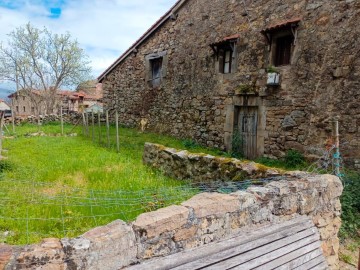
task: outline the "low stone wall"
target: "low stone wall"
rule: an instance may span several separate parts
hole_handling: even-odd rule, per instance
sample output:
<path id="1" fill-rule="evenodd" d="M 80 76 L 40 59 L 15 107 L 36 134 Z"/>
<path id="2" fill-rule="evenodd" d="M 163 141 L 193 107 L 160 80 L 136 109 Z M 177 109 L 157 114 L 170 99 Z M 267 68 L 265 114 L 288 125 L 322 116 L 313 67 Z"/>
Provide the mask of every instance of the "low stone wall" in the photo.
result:
<path id="1" fill-rule="evenodd" d="M 230 194 L 206 193 L 199 194 L 180 205 L 174 205 L 152 212 L 141 214 L 133 223 L 126 223 L 120 220 L 115 221 L 105 226 L 96 228 L 75 239 L 46 239 L 40 244 L 19 247 L 17 246 L 0 245 L 0 269 L 119 269 L 152 257 L 163 256 L 196 247 L 240 233 L 255 229 L 266 224 L 282 222 L 299 215 L 309 215 L 319 229 L 323 250 L 331 269 L 338 269 L 338 255 L 339 241 L 337 234 L 341 224 L 340 215 L 341 208 L 339 198 L 342 192 L 342 183 L 337 177 L 330 175 L 312 175 L 300 172 L 283 173 L 284 180 L 271 182 L 263 187 L 250 187 L 245 191 L 240 191 Z M 165 147 L 160 151 L 170 152 Z M 171 163 L 173 159 L 166 159 Z"/>
<path id="2" fill-rule="evenodd" d="M 223 181 L 240 181 L 249 178 L 255 179 L 258 178 L 266 178 L 281 175 L 283 171 L 278 169 L 270 168 L 254 162 L 247 161 L 243 161 L 233 158 L 217 157 L 210 155 L 196 153 L 198 154 L 191 153 L 185 150 L 177 150 L 172 148 L 168 148 L 158 144 L 146 143 L 145 142 L 143 158 L 143 163 L 160 169 L 167 175 L 176 179 L 190 179 L 195 182 L 208 182 L 220 180 Z"/>

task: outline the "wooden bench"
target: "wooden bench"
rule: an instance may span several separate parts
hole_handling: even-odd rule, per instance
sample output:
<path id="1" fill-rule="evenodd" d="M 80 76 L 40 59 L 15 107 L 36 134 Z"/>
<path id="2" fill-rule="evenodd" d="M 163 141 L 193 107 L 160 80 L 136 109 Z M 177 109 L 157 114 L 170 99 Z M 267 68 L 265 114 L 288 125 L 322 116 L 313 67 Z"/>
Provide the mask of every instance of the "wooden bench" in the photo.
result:
<path id="1" fill-rule="evenodd" d="M 298 270 L 317 269 L 328 269 L 326 262 L 321 249 L 321 244 L 318 231 L 312 221 L 307 217 L 299 217 L 279 224 L 276 224 L 240 234 L 228 239 L 212 243 L 196 248 L 169 255 L 165 257 L 154 258 L 143 262 L 140 264 L 128 267 L 127 270 L 163 270 L 167 269 L 182 270 L 204 269 L 211 270 L 239 269 L 243 270 L 250 269 L 264 270 L 277 269 L 294 269 Z"/>

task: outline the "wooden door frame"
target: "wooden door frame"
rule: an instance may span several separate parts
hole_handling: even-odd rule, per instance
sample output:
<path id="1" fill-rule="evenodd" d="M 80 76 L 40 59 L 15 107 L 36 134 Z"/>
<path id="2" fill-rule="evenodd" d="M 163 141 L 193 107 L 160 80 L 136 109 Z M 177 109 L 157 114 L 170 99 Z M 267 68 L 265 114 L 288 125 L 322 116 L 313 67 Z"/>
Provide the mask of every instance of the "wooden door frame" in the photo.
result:
<path id="1" fill-rule="evenodd" d="M 234 131 L 234 122 L 235 106 L 239 106 L 258 107 L 258 117 L 257 134 L 256 138 L 257 142 L 256 156 L 259 157 L 264 154 L 264 140 L 266 133 L 265 126 L 266 128 L 266 109 L 263 103 L 263 99 L 261 97 L 253 96 L 234 96 L 231 104 L 226 106 L 226 119 L 224 127 L 224 145 L 229 153 L 232 149 L 232 138 Z"/>

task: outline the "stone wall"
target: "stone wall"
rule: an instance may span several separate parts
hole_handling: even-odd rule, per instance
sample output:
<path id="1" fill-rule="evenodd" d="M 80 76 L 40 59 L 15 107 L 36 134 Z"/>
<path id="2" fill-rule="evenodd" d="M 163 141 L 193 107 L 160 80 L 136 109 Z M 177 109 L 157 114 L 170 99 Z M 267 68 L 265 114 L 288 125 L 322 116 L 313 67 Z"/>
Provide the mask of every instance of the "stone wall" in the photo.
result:
<path id="1" fill-rule="evenodd" d="M 266 224 L 282 222 L 299 215 L 308 215 L 319 229 L 323 250 L 331 269 L 338 269 L 338 255 L 339 241 L 337 234 L 341 224 L 340 215 L 341 208 L 339 198 L 342 192 L 342 184 L 337 177 L 330 175 L 314 175 L 298 172 L 283 173 L 283 180 L 270 183 L 263 187 L 250 187 L 245 191 L 239 191 L 231 194 L 205 193 L 199 194 L 179 205 L 174 205 L 152 212 L 142 214 L 133 222 L 128 224 L 120 220 L 115 221 L 105 226 L 96 228 L 74 239 L 44 239 L 42 243 L 26 246 L 12 246 L 0 244 L 0 269 L 99 269 L 103 270 L 118 269 L 157 256 L 163 256 L 196 247 L 240 233 L 255 229 Z M 145 149 L 153 151 L 157 149 L 159 153 L 153 152 L 154 156 L 163 155 L 169 164 L 176 162 L 181 163 L 177 157 L 188 155 L 190 160 L 196 156 L 183 152 L 178 153 L 172 149 L 161 148 L 154 145 L 148 145 Z M 257 176 L 256 164 L 252 164 L 247 168 L 243 167 L 239 168 L 248 172 L 250 178 L 252 173 Z M 212 163 L 220 169 L 222 159 L 213 159 Z M 145 157 L 149 158 L 149 153 L 145 153 Z M 207 155 L 197 155 L 201 158 Z"/>
<path id="2" fill-rule="evenodd" d="M 211 182 L 220 180 L 221 181 L 239 181 L 249 179 L 267 178 L 281 175 L 283 170 L 271 168 L 254 162 L 243 161 L 233 158 L 217 157 L 206 154 L 197 154 L 191 153 L 185 150 L 177 150 L 172 148 L 168 148 L 158 144 L 146 143 L 145 142 L 143 158 L 143 163 L 160 169 L 165 174 L 176 179 L 188 179 L 194 182 Z"/>
<path id="3" fill-rule="evenodd" d="M 342 154 L 350 165 L 360 167 L 360 91 L 360 60 L 358 47 L 360 32 L 360 1 L 350 0 L 329 1 L 325 0 L 291 0 L 270 2 L 266 0 L 253 1 L 221 0 L 212 0 L 210 5 L 208 0 L 189 0 L 143 42 L 132 48 L 133 52 L 115 67 L 102 79 L 104 90 L 104 102 L 109 109 L 117 109 L 124 124 L 137 125 L 142 117 L 149 118 L 149 126 L 152 130 L 169 134 L 183 138 L 191 138 L 204 145 L 223 149 L 231 147 L 231 138 L 234 126 L 234 110 L 236 106 L 254 106 L 258 108 L 259 118 L 257 133 L 257 155 L 266 155 L 272 157 L 282 157 L 288 149 L 296 149 L 311 155 L 319 155 L 318 148 L 323 148 L 325 142 L 331 134 L 331 119 L 336 116 L 340 116 L 340 133 L 343 141 L 349 143 L 342 145 Z M 290 64 L 279 68 L 282 84 L 278 87 L 267 87 L 265 68 L 271 64 L 269 47 L 260 31 L 274 24 L 293 18 L 301 18 L 297 33 L 297 38 Z M 220 74 L 217 68 L 218 60 L 209 45 L 222 40 L 223 38 L 238 33 L 239 39 L 236 45 L 235 68 L 232 74 Z M 166 53 L 166 69 L 159 87 L 153 88 L 148 81 L 147 56 L 156 53 Z M 249 94 L 245 93 L 239 94 L 237 90 L 245 85 L 254 86 L 254 93 Z"/>

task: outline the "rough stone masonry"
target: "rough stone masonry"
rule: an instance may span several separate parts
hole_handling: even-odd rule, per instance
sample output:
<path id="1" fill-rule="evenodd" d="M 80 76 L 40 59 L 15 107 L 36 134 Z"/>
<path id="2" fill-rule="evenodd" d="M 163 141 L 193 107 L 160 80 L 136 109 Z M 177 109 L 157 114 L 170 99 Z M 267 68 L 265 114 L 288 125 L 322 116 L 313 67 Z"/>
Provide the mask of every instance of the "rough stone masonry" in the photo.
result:
<path id="1" fill-rule="evenodd" d="M 119 110 L 121 123 L 137 126 L 141 118 L 148 118 L 150 129 L 182 138 L 190 138 L 204 145 L 229 150 L 232 146 L 232 137 L 236 131 L 241 132 L 249 148 L 248 156 L 282 157 L 288 149 L 296 149 L 314 158 L 321 155 L 321 151 L 331 135 L 331 119 L 340 116 L 341 151 L 348 165 L 360 169 L 360 46 L 360 2 L 355 0 L 287 0 L 281 1 L 251 0 L 181 0 L 167 13 L 122 56 L 99 77 L 104 86 L 104 102 L 109 110 Z M 273 66 L 280 75 L 280 86 L 267 85 L 267 72 L 269 66 Z M 222 53 L 231 49 L 231 59 Z"/>
<path id="2" fill-rule="evenodd" d="M 340 216 L 341 207 L 339 198 L 342 192 L 342 183 L 336 176 L 328 175 L 313 175 L 302 172 L 288 172 L 283 174 L 283 180 L 272 182 L 263 187 L 250 187 L 245 191 L 239 191 L 231 194 L 205 193 L 199 194 L 179 205 L 174 205 L 152 212 L 141 214 L 133 223 L 126 223 L 120 220 L 115 221 L 107 225 L 96 228 L 74 239 L 45 239 L 39 244 L 24 246 L 12 246 L 0 244 L 0 269 L 49 269 L 53 270 L 94 269 L 109 270 L 122 268 L 134 263 L 158 256 L 163 256 L 199 246 L 250 230 L 255 230 L 260 227 L 269 224 L 273 224 L 287 220 L 299 215 L 306 215 L 310 217 L 319 230 L 323 253 L 326 257 L 330 269 L 339 269 L 338 258 L 339 240 L 337 236 L 341 223 Z M 162 160 L 161 164 L 181 168 L 188 166 L 195 161 L 201 162 L 205 156 L 207 160 L 212 160 L 208 167 L 202 166 L 211 173 L 215 165 L 220 172 L 221 160 L 204 155 L 189 154 L 182 151 L 178 151 L 157 145 L 148 144 L 145 148 L 144 159 L 146 163 L 154 165 Z M 254 164 L 238 163 L 233 160 L 234 165 L 238 166 L 238 170 L 244 170 L 250 177 L 259 175 L 259 171 L 268 173 L 272 172 Z M 197 168 L 198 164 L 192 165 Z"/>

